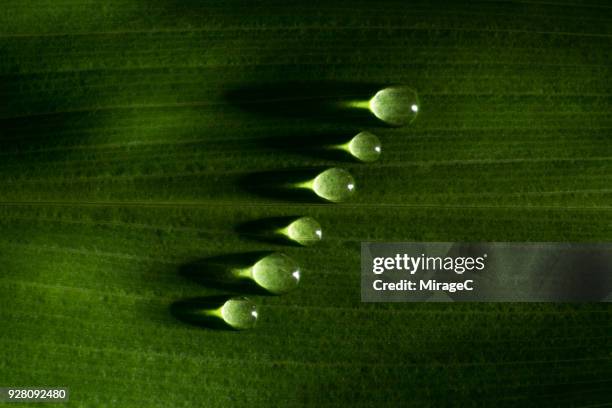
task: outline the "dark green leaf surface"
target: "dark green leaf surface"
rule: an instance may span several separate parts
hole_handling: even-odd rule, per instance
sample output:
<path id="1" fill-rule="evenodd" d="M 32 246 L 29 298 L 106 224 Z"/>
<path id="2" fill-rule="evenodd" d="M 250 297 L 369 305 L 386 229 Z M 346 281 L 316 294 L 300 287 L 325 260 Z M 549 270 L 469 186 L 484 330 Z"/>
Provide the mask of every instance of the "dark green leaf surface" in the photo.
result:
<path id="1" fill-rule="evenodd" d="M 272 406 L 606 406 L 612 403 L 612 310 L 605 304 L 360 304 L 360 241 L 610 241 L 612 229 L 612 8 L 606 1 L 559 1 L 393 2 L 287 1 L 3 0 L 0 13 L 0 386 L 66 386 L 71 388 L 71 406 L 93 407 Z M 303 283 L 297 291 L 280 297 L 256 296 L 262 314 L 257 329 L 238 333 L 191 326 L 174 319 L 168 308 L 176 300 L 225 292 L 193 283 L 177 273 L 182 265 L 205 257 L 280 248 L 303 264 Z M 329 117 L 291 116 L 272 109 L 248 110 L 227 95 L 231 90 L 270 86 L 269 99 L 276 99 L 278 88 L 293 81 L 407 84 L 420 91 L 422 113 L 411 127 L 396 129 L 351 124 Z M 332 165 L 348 168 L 357 179 L 357 194 L 349 203 L 336 205 L 254 194 L 241 181 L 255 173 Z M 371 165 L 332 159 L 266 143 L 269 138 L 302 139 L 346 132 L 349 137 L 364 129 L 375 132 L 384 144 L 381 160 Z M 297 248 L 255 241 L 236 232 L 239 225 L 262 217 L 310 215 L 322 223 L 325 239 L 318 247 Z"/>

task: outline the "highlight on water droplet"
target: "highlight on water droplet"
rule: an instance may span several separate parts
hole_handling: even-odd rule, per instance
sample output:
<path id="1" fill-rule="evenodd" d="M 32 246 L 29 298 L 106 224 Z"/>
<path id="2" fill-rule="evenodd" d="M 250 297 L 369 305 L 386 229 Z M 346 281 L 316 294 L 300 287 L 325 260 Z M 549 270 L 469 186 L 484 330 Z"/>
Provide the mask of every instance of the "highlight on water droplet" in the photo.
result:
<path id="1" fill-rule="evenodd" d="M 341 202 L 345 201 L 352 196 L 356 188 L 354 179 L 350 173 L 344 169 L 334 167 L 323 171 L 313 179 L 308 181 L 294 185 L 299 188 L 303 188 L 312 190 L 318 196 L 328 201 L 335 202 Z"/>
<path id="2" fill-rule="evenodd" d="M 298 264 L 291 258 L 284 254 L 275 252 L 265 256 L 256 262 L 251 267 L 236 270 L 235 273 L 237 277 L 253 280 L 257 285 L 270 292 L 276 294 L 280 294 L 288 292 L 296 288 L 299 284 L 301 276 L 301 272 Z"/>
<path id="3" fill-rule="evenodd" d="M 409 124 L 416 118 L 420 109 L 420 105 L 417 93 L 411 88 L 403 86 L 393 86 L 378 91 L 371 99 L 369 103 L 369 107 L 371 111 L 376 117 L 389 124 L 395 126 L 401 126 Z"/>
<path id="4" fill-rule="evenodd" d="M 289 240 L 304 246 L 309 246 L 319 242 L 322 238 L 322 229 L 319 223 L 313 217 L 299 217 L 285 227 L 278 230 L 278 232 Z"/>
<path id="5" fill-rule="evenodd" d="M 346 151 L 347 152 L 357 159 L 363 162 L 372 162 L 378 160 L 382 151 L 381 142 L 377 136 L 367 131 L 362 131 L 355 136 L 347 143 L 335 146 L 335 148 Z"/>
<path id="6" fill-rule="evenodd" d="M 176 302 L 171 306 L 171 313 L 180 320 L 193 324 L 211 328 L 229 328 L 237 330 L 243 330 L 253 328 L 257 321 L 259 314 L 257 307 L 252 301 L 244 297 L 212 296 L 214 297 L 204 297 L 184 300 Z"/>

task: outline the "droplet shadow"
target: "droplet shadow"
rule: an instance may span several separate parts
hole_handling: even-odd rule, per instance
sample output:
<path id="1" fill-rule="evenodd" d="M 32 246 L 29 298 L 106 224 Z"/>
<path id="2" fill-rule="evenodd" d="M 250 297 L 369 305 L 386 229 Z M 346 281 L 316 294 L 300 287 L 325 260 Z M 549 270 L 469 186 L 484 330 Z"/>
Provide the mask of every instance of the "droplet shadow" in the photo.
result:
<path id="1" fill-rule="evenodd" d="M 248 174 L 239 179 L 238 184 L 244 191 L 260 197 L 282 201 L 313 203 L 329 203 L 310 189 L 297 187 L 298 184 L 312 180 L 329 167 L 318 167 L 320 168 L 296 169 L 287 169 L 270 171 L 256 172 Z"/>
<path id="2" fill-rule="evenodd" d="M 95 121 L 99 121 L 101 115 L 96 116 L 93 112 L 80 112 L 68 113 L 64 112 L 32 114 L 12 117 L 7 116 L 11 114 L 19 115 L 19 112 L 0 112 L 0 148 L 3 153 L 11 153 L 2 160 L 13 160 L 18 161 L 23 160 L 22 154 L 36 155 L 39 160 L 59 161 L 64 160 L 68 152 L 61 147 L 79 144 L 86 144 L 88 139 L 87 131 Z M 44 151 L 50 147 L 54 148 L 49 152 Z"/>
<path id="3" fill-rule="evenodd" d="M 342 133 L 307 133 L 276 136 L 263 138 L 258 141 L 259 145 L 264 148 L 277 150 L 310 158 L 334 161 L 338 161 L 354 163 L 360 163 L 360 161 L 348 152 L 337 147 L 347 143 L 359 132 L 344 132 Z"/>
<path id="4" fill-rule="evenodd" d="M 236 233 L 248 238 L 255 240 L 272 244 L 283 245 L 298 247 L 303 247 L 300 244 L 290 239 L 285 235 L 278 232 L 278 230 L 284 228 L 292 222 L 300 218 L 300 216 L 285 216 L 283 217 L 272 217 L 246 222 L 238 225 L 235 229 Z"/>
<path id="5" fill-rule="evenodd" d="M 201 327 L 218 330 L 238 331 L 219 317 L 207 315 L 203 312 L 209 310 L 214 310 L 219 308 L 228 300 L 233 296 L 228 295 L 223 295 L 219 296 L 213 296 L 190 298 L 176 301 L 170 305 L 170 314 L 182 322 Z"/>
<path id="6" fill-rule="evenodd" d="M 303 118 L 311 124 L 319 123 L 348 124 L 352 126 L 388 126 L 378 119 L 366 108 L 355 107 L 354 102 L 368 102 L 383 85 L 375 83 L 345 82 L 339 81 L 316 81 L 302 82 L 288 81 L 245 86 L 228 90 L 225 95 L 227 102 L 245 111 L 256 115 L 291 118 Z"/>
<path id="7" fill-rule="evenodd" d="M 234 272 L 238 270 L 250 267 L 263 257 L 272 253 L 272 251 L 256 251 L 254 252 L 238 253 L 198 259 L 184 264 L 179 267 L 179 275 L 204 286 L 214 289 L 226 290 L 238 293 L 256 295 L 269 295 L 271 294 L 249 279 L 237 277 Z"/>

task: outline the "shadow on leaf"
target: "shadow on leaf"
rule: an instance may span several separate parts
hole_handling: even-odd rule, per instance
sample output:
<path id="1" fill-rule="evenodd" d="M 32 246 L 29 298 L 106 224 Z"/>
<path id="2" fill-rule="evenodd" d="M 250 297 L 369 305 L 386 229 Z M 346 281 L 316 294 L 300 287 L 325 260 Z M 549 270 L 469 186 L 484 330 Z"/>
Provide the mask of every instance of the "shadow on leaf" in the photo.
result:
<path id="1" fill-rule="evenodd" d="M 367 103 L 381 87 L 382 84 L 333 81 L 312 81 L 310 82 L 282 82 L 268 83 L 242 87 L 229 90 L 225 95 L 227 101 L 245 111 L 256 115 L 292 118 L 301 118 L 311 123 L 319 122 L 332 123 L 336 125 L 347 124 L 354 126 L 387 126 L 368 111 Z"/>
<path id="2" fill-rule="evenodd" d="M 303 246 L 289 238 L 284 234 L 278 232 L 294 221 L 300 218 L 300 216 L 285 216 L 283 217 L 273 217 L 246 222 L 239 225 L 235 228 L 237 233 L 246 237 L 263 242 L 274 244 L 300 247 Z"/>
<path id="3" fill-rule="evenodd" d="M 236 330 L 219 317 L 208 313 L 220 308 L 232 296 L 226 295 L 221 296 L 215 296 L 201 297 L 186 299 L 174 302 L 170 307 L 170 312 L 174 317 L 183 322 L 194 325 L 211 329 L 232 331 Z"/>
<path id="4" fill-rule="evenodd" d="M 239 293 L 257 295 L 269 295 L 270 293 L 266 291 L 250 279 L 238 276 L 239 271 L 252 267 L 255 263 L 263 257 L 272 253 L 271 251 L 258 251 L 243 253 L 231 254 L 199 259 L 184 264 L 179 267 L 179 274 L 184 277 L 199 284 L 215 289 L 228 290 Z"/>
<path id="5" fill-rule="evenodd" d="M 244 176 L 238 181 L 239 186 L 245 191 L 258 196 L 283 201 L 315 203 L 326 203 L 326 201 L 315 194 L 312 189 L 301 187 L 298 185 L 312 180 L 328 167 L 321 167 L 319 168 L 275 170 L 273 171 L 255 172 Z"/>

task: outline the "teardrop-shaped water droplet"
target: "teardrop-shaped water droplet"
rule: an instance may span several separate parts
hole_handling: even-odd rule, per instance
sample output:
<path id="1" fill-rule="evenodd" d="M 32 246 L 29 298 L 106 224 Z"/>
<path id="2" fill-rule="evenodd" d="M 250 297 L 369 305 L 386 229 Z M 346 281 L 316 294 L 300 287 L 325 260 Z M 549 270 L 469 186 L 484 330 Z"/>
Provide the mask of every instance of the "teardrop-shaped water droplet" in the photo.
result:
<path id="1" fill-rule="evenodd" d="M 329 201 L 336 202 L 341 202 L 347 200 L 355 192 L 355 182 L 351 174 L 346 170 L 339 168 L 330 168 L 317 175 L 313 182 L 313 191 L 320 197 Z"/>
<path id="2" fill-rule="evenodd" d="M 251 272 L 251 277 L 258 285 L 272 293 L 278 294 L 285 293 L 294 289 L 299 285 L 301 272 L 297 263 L 291 258 L 286 255 L 279 253 L 274 253 L 264 257 L 253 265 Z"/>
<path id="3" fill-rule="evenodd" d="M 287 238 L 300 244 L 300 245 L 307 246 L 312 245 L 318 242 L 322 239 L 322 230 L 320 225 L 314 218 L 308 217 L 300 217 L 292 222 L 287 226 L 285 234 Z"/>
<path id="4" fill-rule="evenodd" d="M 420 105 L 416 91 L 408 87 L 400 86 L 384 88 L 376 93 L 369 103 L 370 110 L 376 117 L 389 124 L 395 126 L 400 126 L 410 124 L 417 116 L 420 109 Z"/>
<path id="5" fill-rule="evenodd" d="M 354 137 L 351 140 L 348 144 L 348 149 L 351 154 L 358 159 L 364 162 L 372 162 L 377 160 L 380 156 L 382 150 L 379 138 L 375 135 L 369 132 L 364 131 L 359 133 Z"/>
<path id="6" fill-rule="evenodd" d="M 230 326 L 235 329 L 242 330 L 254 327 L 258 318 L 258 313 L 256 305 L 253 302 L 246 298 L 233 298 L 226 301 L 220 309 L 221 318 Z"/>

